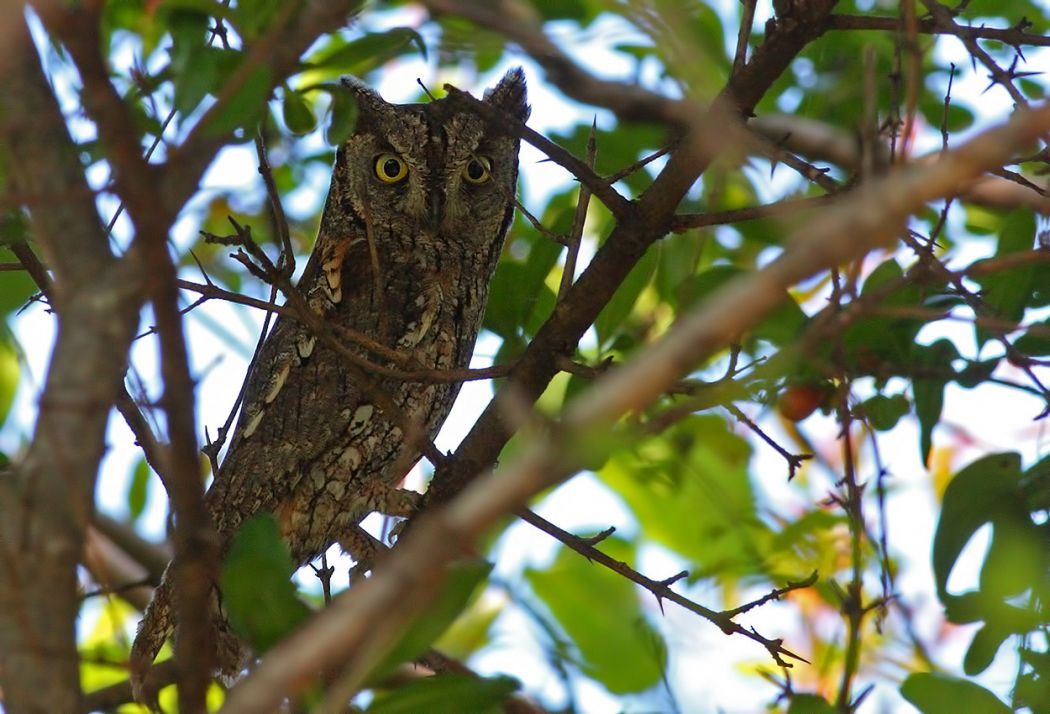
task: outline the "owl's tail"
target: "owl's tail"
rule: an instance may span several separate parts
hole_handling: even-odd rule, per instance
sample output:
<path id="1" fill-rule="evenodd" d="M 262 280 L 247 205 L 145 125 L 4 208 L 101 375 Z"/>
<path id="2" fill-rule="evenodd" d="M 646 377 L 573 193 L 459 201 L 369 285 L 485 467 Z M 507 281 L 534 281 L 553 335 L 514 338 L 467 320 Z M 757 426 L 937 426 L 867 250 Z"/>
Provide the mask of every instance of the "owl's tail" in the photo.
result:
<path id="1" fill-rule="evenodd" d="M 129 662 L 130 678 L 133 696 L 137 702 L 156 708 L 158 689 L 166 683 L 151 680 L 149 674 L 154 660 L 167 639 L 175 632 L 177 622 L 175 606 L 174 563 L 170 563 L 166 569 L 140 622 L 132 648 Z M 214 601 L 211 608 L 213 633 L 217 656 L 218 668 L 216 674 L 225 681 L 232 681 L 241 672 L 250 656 L 250 649 L 233 631 L 217 605 Z"/>
<path id="2" fill-rule="evenodd" d="M 130 655 L 129 670 L 133 696 L 136 701 L 156 708 L 157 683 L 148 681 L 147 675 L 154 660 L 165 642 L 175 629 L 173 606 L 173 565 L 169 564 L 163 574 L 160 584 L 156 589 L 139 625 Z"/>

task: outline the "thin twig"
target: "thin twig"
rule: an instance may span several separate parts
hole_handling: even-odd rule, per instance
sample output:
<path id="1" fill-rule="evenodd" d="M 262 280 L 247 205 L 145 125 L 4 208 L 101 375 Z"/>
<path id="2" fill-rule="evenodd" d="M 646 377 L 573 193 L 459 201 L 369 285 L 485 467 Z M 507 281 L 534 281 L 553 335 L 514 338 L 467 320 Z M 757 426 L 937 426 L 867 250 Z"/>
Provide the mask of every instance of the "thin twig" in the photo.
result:
<path id="1" fill-rule="evenodd" d="M 763 645 L 782 668 L 792 666 L 783 657 L 805 662 L 804 658 L 783 648 L 782 640 L 765 638 L 756 631 L 744 628 L 732 620 L 736 615 L 758 605 L 758 601 L 740 610 L 716 611 L 694 602 L 672 590 L 670 586 L 684 576 L 680 573 L 660 582 L 642 575 L 625 563 L 609 556 L 584 539 L 562 529 L 528 509 L 523 508 L 515 511 L 516 515 L 540 530 L 550 535 L 593 562 L 598 563 L 643 587 L 651 593 L 661 605 L 663 600 L 673 602 L 715 624 L 726 634 L 739 634 Z M 790 585 L 784 592 L 812 585 Z M 771 593 L 763 602 L 773 598 Z"/>
<path id="2" fill-rule="evenodd" d="M 575 211 L 572 231 L 568 239 L 563 270 L 559 287 L 557 302 L 562 303 L 575 277 L 577 261 L 582 239 L 591 192 L 587 185 L 581 184 L 577 204 Z M 597 146 L 596 141 L 596 118 L 593 122 L 587 143 L 587 149 L 586 162 L 589 168 L 594 169 Z"/>

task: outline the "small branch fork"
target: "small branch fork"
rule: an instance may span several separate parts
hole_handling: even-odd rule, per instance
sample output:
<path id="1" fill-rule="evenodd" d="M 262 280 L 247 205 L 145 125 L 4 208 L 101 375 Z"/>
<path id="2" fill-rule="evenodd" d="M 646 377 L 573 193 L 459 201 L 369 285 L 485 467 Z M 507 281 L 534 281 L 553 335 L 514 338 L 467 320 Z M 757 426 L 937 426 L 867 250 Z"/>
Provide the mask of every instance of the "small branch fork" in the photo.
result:
<path id="1" fill-rule="evenodd" d="M 690 600 L 671 589 L 671 585 L 689 576 L 684 571 L 663 580 L 654 580 L 641 574 L 625 563 L 609 556 L 597 548 L 598 544 L 613 533 L 615 529 L 610 528 L 591 538 L 582 538 L 562 529 L 527 508 L 521 508 L 515 512 L 520 518 L 553 537 L 589 560 L 600 564 L 648 590 L 656 599 L 662 613 L 664 600 L 673 602 L 715 624 L 727 635 L 738 634 L 761 644 L 779 666 L 789 668 L 793 665 L 784 658 L 807 662 L 804 658 L 784 648 L 782 639 L 764 637 L 755 630 L 746 628 L 735 622 L 733 618 L 770 601 L 779 599 L 792 591 L 810 587 L 818 580 L 816 572 L 800 582 L 789 582 L 785 587 L 776 589 L 756 600 L 734 609 L 725 611 L 712 610 Z"/>

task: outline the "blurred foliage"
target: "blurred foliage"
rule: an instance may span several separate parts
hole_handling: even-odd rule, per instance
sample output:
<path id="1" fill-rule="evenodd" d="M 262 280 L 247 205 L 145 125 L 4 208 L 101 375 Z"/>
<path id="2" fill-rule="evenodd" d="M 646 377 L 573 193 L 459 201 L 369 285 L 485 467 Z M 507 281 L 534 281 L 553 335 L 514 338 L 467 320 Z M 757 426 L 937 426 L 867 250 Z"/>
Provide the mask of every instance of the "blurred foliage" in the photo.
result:
<path id="1" fill-rule="evenodd" d="M 223 595 L 224 610 L 234 631 L 260 653 L 267 651 L 309 616 L 309 608 L 298 596 L 290 578 L 295 569 L 288 547 L 282 539 L 276 519 L 270 513 L 260 513 L 247 520 L 235 536 L 226 556 L 219 582 Z"/>
<path id="2" fill-rule="evenodd" d="M 536 595 L 549 610 L 575 651 L 565 653 L 568 659 L 614 694 L 642 692 L 658 684 L 667 665 L 666 645 L 661 635 L 645 617 L 634 585 L 615 573 L 595 567 L 566 548 L 560 548 L 551 566 L 541 569 L 528 569 L 524 575 Z M 605 540 L 603 549 L 618 560 L 633 562 L 632 545 L 618 539 Z"/>
<path id="3" fill-rule="evenodd" d="M 844 711 L 835 701 L 844 673 L 895 706 L 905 700 L 924 712 L 1050 710 L 1050 652 L 1047 647 L 1049 460 L 1027 466 L 1018 452 L 981 456 L 957 472 L 944 493 L 931 555 L 936 589 L 949 623 L 972 624 L 962 671 L 952 672 L 915 640 L 907 609 L 894 607 L 898 554 L 883 551 L 883 499 L 894 490 L 891 462 L 932 466 L 939 450 L 972 447 L 962 429 L 980 434 L 981 426 L 945 420 L 946 394 L 991 387 L 1031 394 L 1023 368 L 1045 372 L 1050 349 L 1050 259 L 1038 247 L 1047 230 L 1030 209 L 1004 210 L 959 201 L 941 218 L 939 204 L 915 217 L 909 227 L 949 276 L 905 248 L 791 288 L 779 308 L 650 408 L 625 420 L 623 442 L 600 445 L 594 481 L 629 513 L 631 525 L 597 547 L 643 573 L 650 554 L 690 572 L 675 588 L 708 607 L 732 609 L 818 570 L 817 586 L 781 597 L 784 626 L 768 633 L 815 663 L 795 665 L 793 682 L 746 667 L 770 710 L 798 714 Z M 104 4 L 102 47 L 145 150 L 163 135 L 162 148 L 198 131 L 268 144 L 276 187 L 289 212 L 298 266 L 305 264 L 318 223 L 323 186 L 313 179 L 355 127 L 357 107 L 339 82 L 347 74 L 376 84 L 388 68 L 414 59 L 466 88 L 521 58 L 520 45 L 452 13 L 432 18 L 410 2 L 359 3 L 360 14 L 309 49 L 295 74 L 271 92 L 271 69 L 248 62 L 250 48 L 299 10 L 274 0 L 174 0 L 160 3 L 114 0 Z M 458 563 L 437 606 L 406 628 L 398 650 L 374 674 L 368 712 L 491 711 L 520 687 L 517 680 L 450 674 L 395 687 L 380 677 L 434 647 L 460 660 L 481 662 L 502 648 L 543 649 L 542 675 L 510 669 L 527 693 L 551 708 L 573 705 L 582 681 L 631 708 L 662 709 L 681 683 L 671 663 L 687 670 L 691 650 L 657 613 L 652 595 L 560 545 L 551 559 L 534 558 L 496 579 L 482 560 Z M 914 65 L 894 32 L 840 30 L 813 41 L 756 105 L 757 116 L 787 112 L 860 137 L 867 110 L 877 112 L 882 139 L 895 141 L 913 89 L 918 132 L 939 146 L 941 122 L 951 137 L 1007 113 L 955 97 L 945 110 L 946 81 L 987 73 L 926 50 Z M 591 366 L 628 361 L 729 281 L 760 269 L 780 252 L 789 233 L 813 213 L 764 217 L 670 234 L 646 252 L 602 311 L 573 356 Z M 710 100 L 733 71 L 739 3 L 722 15 L 706 2 L 566 0 L 527 4 L 561 46 L 579 58 L 597 40 L 635 78 L 666 93 Z M 544 229 L 517 214 L 492 286 L 483 328 L 500 342 L 494 361 L 508 364 L 522 353 L 556 307 L 566 238 L 572 231 L 580 188 L 567 176 L 527 207 Z M 288 581 L 294 568 L 271 517 L 251 520 L 230 549 L 221 584 L 232 625 L 263 651 L 310 615 L 309 598 Z M 259 297 L 270 290 L 195 231 L 227 234 L 231 216 L 274 254 L 277 233 L 262 190 L 208 186 L 185 213 L 193 229 L 173 243 L 184 278 Z M 731 155 L 718 158 L 679 207 L 682 213 L 725 211 L 821 193 L 787 168 L 761 156 Z M 133 610 L 108 597 L 81 636 L 84 688 L 91 691 L 122 679 Z M 602 113 L 595 172 L 611 176 L 676 140 L 674 133 L 656 125 L 621 122 Z M 991 27 L 1050 26 L 1045 2 L 974 0 L 960 5 L 958 23 Z M 32 390 L 13 331 L 0 332 L 0 422 L 6 418 L 17 389 Z M 129 464 L 125 497 L 129 519 L 142 529 L 148 498 L 161 493 L 144 459 Z M 948 588 L 949 575 L 974 535 L 991 529 L 976 588 L 959 594 Z M 1010 706 L 971 680 L 1009 650 L 1019 663 Z M 25 272 L 4 271 L 0 280 L 0 311 L 12 325 L 35 291 Z M 557 124 L 548 137 L 581 158 L 592 130 L 590 107 Z M 608 210 L 592 199 L 583 239 L 584 259 L 603 244 L 615 224 Z M 556 378 L 540 404 L 551 416 L 593 381 L 578 374 Z M 615 187 L 633 200 L 649 189 L 662 159 L 622 176 Z M 865 602 L 860 659 L 850 662 L 844 632 L 856 597 Z M 2 246 L 32 240 L 24 213 L 15 210 L 0 218 Z M 78 132 L 84 170 L 105 167 L 105 149 L 91 132 Z M 897 3 L 843 0 L 840 14 L 891 16 Z M 770 474 L 771 441 L 788 456 L 815 453 L 814 463 Z M 854 469 L 863 502 L 847 508 L 844 460 Z M 1046 79 L 1036 74 L 1016 84 L 1033 101 L 1047 95 Z M 525 610 L 539 632 L 504 630 L 507 615 Z M 1015 59 L 1012 47 L 988 40 L 981 45 L 1005 68 Z M 949 310 L 973 327 L 949 336 L 940 329 Z M 911 434 L 906 455 L 880 453 L 879 439 L 900 443 Z M 1030 159 L 1014 167 L 1031 181 L 1043 164 Z M 491 533 L 489 558 L 499 563 L 503 540 Z M 749 44 L 760 46 L 768 30 L 757 20 Z M 855 440 L 848 460 L 841 451 L 843 428 Z M 71 71 L 68 59 L 56 51 L 55 75 Z M 835 167 L 831 175 L 855 180 L 851 167 Z M 4 435 L 30 429 L 11 420 Z M 681 693 L 680 712 L 697 707 Z M 868 76 L 877 88 L 868 109 Z M 939 41 L 922 34 L 923 51 Z M 161 705 L 177 707 L 166 689 Z"/>

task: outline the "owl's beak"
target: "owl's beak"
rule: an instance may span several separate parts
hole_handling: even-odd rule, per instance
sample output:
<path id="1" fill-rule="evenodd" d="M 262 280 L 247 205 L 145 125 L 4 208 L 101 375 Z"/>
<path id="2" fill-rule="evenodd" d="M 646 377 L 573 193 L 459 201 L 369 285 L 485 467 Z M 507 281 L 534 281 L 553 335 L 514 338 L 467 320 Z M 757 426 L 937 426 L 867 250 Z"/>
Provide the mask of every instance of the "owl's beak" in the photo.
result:
<path id="1" fill-rule="evenodd" d="M 429 204 L 428 225 L 436 236 L 439 232 L 441 227 L 444 210 L 444 195 L 441 187 L 435 187 L 431 189 L 428 204 Z"/>

